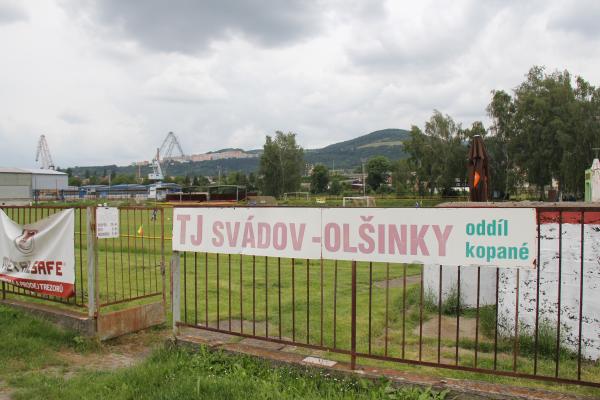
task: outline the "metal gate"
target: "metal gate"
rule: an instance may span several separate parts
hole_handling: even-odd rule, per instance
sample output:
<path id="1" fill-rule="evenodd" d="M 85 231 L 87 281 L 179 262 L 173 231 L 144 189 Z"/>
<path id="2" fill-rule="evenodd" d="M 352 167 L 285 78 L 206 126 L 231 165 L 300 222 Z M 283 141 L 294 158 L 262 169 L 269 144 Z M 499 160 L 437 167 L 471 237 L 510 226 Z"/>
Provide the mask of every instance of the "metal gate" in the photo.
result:
<path id="1" fill-rule="evenodd" d="M 600 387 L 600 302 L 592 292 L 600 289 L 600 208 L 537 208 L 538 268 L 531 270 L 509 268 L 426 265 L 281 258 L 220 254 L 175 252 L 172 259 L 174 328 L 189 327 L 324 351 L 349 356 L 353 369 L 358 358 L 365 363 L 388 362 Z"/>
<path id="2" fill-rule="evenodd" d="M 141 207 L 119 207 L 119 221 L 120 229 L 118 238 L 98 239 L 96 235 L 95 207 L 39 206 L 2 206 L 3 211 L 12 219 L 21 224 L 31 223 L 65 209 L 73 208 L 75 212 L 75 230 L 74 235 L 75 257 L 75 294 L 67 299 L 40 294 L 2 282 L 2 300 L 17 300 L 31 304 L 55 304 L 57 310 L 64 309 L 87 314 L 94 322 L 96 333 L 103 339 L 144 327 L 149 324 L 162 323 L 165 318 L 164 311 L 166 303 L 165 286 L 165 251 L 164 212 L 163 208 Z M 133 313 L 138 316 L 132 320 Z"/>

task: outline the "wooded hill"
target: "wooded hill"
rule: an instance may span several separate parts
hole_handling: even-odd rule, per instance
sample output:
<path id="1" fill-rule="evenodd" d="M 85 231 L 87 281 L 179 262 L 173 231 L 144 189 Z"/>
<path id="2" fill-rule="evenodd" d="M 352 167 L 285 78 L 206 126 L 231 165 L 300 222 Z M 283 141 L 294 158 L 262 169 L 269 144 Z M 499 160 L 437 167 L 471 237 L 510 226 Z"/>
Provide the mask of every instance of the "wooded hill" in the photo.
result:
<path id="1" fill-rule="evenodd" d="M 409 131 L 401 129 L 385 129 L 377 131 L 346 141 L 333 144 L 320 149 L 305 149 L 304 159 L 306 163 L 316 164 L 321 163 L 330 168 L 334 165 L 336 169 L 352 169 L 361 165 L 361 159 L 367 159 L 377 155 L 384 155 L 392 161 L 406 157 L 401 144 L 409 137 Z M 259 159 L 260 158 L 233 159 L 225 159 L 183 163 L 173 163 L 166 166 L 167 175 L 172 176 L 200 175 L 207 176 L 214 176 L 218 175 L 220 167 L 222 175 L 234 171 L 241 171 L 247 173 L 258 171 Z M 71 167 L 73 175 L 82 177 L 95 175 L 99 177 L 105 176 L 109 173 L 135 175 L 137 171 L 137 166 L 127 166 L 105 165 L 103 166 Z M 151 167 L 141 167 L 141 176 L 146 176 L 151 171 Z M 247 151 L 251 153 L 261 153 L 262 149 Z"/>

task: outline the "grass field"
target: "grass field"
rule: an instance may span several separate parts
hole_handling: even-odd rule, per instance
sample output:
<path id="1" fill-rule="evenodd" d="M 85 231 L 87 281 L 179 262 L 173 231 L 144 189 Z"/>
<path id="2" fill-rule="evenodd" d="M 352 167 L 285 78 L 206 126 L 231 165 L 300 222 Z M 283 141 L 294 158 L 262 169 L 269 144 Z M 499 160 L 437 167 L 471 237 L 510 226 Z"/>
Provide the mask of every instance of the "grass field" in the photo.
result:
<path id="1" fill-rule="evenodd" d="M 322 263 L 318 260 L 294 260 L 232 255 L 199 254 L 185 254 L 181 261 L 182 318 L 188 323 L 259 335 L 350 350 L 351 267 L 350 262 L 337 262 L 326 260 Z M 357 352 L 418 360 L 438 362 L 437 305 L 429 303 L 425 292 L 421 308 L 420 265 L 357 263 Z M 152 210 L 138 210 L 121 212 L 121 238 L 99 241 L 98 270 L 100 279 L 99 292 L 102 304 L 161 291 L 162 279 L 160 272 L 161 252 L 160 215 L 153 221 Z M 455 326 L 442 324 L 439 358 L 443 364 L 473 367 L 475 361 L 474 310 L 461 309 L 461 326 L 471 326 L 471 331 L 461 332 L 457 362 L 456 353 Z M 473 378 L 490 381 L 558 389 L 600 396 L 600 390 L 442 369 L 425 368 L 361 358 L 358 363 L 458 378 Z M 490 369 L 494 367 L 495 310 L 482 309 L 479 338 L 478 367 Z M 550 331 L 540 337 L 538 374 L 554 376 L 556 347 L 552 339 L 554 333 Z M 516 361 L 517 372 L 533 373 L 532 338 L 524 335 L 519 340 L 519 349 Z M 513 371 L 513 337 L 499 338 L 498 347 L 497 370 Z M 577 371 L 576 355 L 560 348 L 560 377 L 574 379 Z M 165 259 L 168 265 L 171 255 L 172 209 L 166 208 L 164 217 Z M 582 362 L 582 380 L 600 381 L 600 364 L 591 362 Z M 76 265 L 84 267 L 87 259 L 85 235 L 76 235 Z M 85 213 L 76 217 L 76 232 L 85 232 Z M 347 356 L 328 352 L 326 358 L 347 361 Z M 436 328 L 423 330 L 421 348 L 419 344 L 419 324 Z M 77 279 L 85 282 L 87 271 L 82 267 Z M 455 314 L 446 312 L 443 322 L 455 320 Z M 127 307 L 126 303 L 109 306 L 109 310 Z M 406 293 L 402 284 L 405 272 L 407 279 Z M 170 285 L 167 273 L 166 288 Z M 19 215 L 27 221 L 29 216 Z M 82 300 L 87 296 L 84 290 Z"/>
<path id="2" fill-rule="evenodd" d="M 383 380 L 376 382 L 330 375 L 320 370 L 296 367 L 286 367 L 274 368 L 266 362 L 246 356 L 231 356 L 201 348 L 195 353 L 163 345 L 155 349 L 149 358 L 132 367 L 116 369 L 110 367 L 102 369 L 74 365 L 78 354 L 87 353 L 88 358 L 110 357 L 110 346 L 103 347 L 78 337 L 75 333 L 63 331 L 44 321 L 0 305 L 0 331 L 3 339 L 0 343 L 0 397 L 9 396 L 15 399 L 250 399 L 385 399 L 428 400 L 443 399 L 445 395 L 425 390 L 408 388 L 398 389 Z"/>

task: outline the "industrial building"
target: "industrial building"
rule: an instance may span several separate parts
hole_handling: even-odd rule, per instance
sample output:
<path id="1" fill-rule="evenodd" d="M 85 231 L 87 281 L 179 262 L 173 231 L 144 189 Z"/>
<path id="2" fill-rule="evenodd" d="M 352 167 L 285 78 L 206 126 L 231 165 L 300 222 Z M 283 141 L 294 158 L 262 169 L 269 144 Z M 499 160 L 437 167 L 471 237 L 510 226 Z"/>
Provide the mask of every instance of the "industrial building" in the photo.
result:
<path id="1" fill-rule="evenodd" d="M 0 205 L 17 204 L 25 204 L 40 199 L 55 198 L 59 198 L 62 192 L 68 188 L 68 177 L 66 173 L 61 172 L 48 169 L 30 169 L 10 168 L 0 167 Z"/>

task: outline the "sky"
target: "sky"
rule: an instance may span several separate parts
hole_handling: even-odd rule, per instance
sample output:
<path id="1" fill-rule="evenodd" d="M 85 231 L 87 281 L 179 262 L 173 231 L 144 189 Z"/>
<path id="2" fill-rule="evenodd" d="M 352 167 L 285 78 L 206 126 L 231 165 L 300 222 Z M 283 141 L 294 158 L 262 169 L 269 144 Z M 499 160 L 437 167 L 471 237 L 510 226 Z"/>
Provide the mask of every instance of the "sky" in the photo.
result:
<path id="1" fill-rule="evenodd" d="M 103 0 L 0 0 L 0 145 L 2 166 L 34 167 L 37 139 L 45 133 L 55 165 L 60 167 L 110 164 L 127 165 L 136 160 L 148 160 L 170 130 L 176 133 L 186 154 L 202 153 L 228 147 L 259 148 L 276 130 L 297 132 L 297 141 L 305 148 L 316 148 L 385 128 L 422 127 L 435 108 L 466 126 L 477 120 L 490 123 L 485 110 L 494 89 L 513 90 L 533 65 L 544 65 L 549 72 L 566 69 L 598 86 L 600 77 L 600 1 L 474 1 L 285 0 Z"/>

